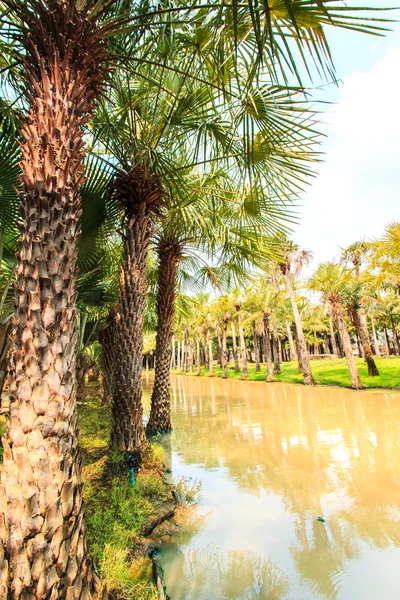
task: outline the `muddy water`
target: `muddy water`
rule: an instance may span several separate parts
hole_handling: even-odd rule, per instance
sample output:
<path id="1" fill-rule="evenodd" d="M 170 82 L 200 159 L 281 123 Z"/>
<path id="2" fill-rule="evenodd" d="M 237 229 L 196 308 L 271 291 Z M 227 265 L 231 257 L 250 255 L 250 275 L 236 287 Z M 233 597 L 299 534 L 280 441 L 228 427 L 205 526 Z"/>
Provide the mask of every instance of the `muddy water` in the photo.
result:
<path id="1" fill-rule="evenodd" d="M 271 599 L 310 600 L 319 599 L 368 600 L 400 598 L 400 394 L 381 391 L 354 392 L 335 388 L 309 388 L 279 384 L 249 383 L 177 376 L 172 382 L 173 435 L 165 442 L 171 448 L 173 479 L 183 478 L 194 488 L 201 483 L 198 506 L 179 536 L 163 549 L 162 558 L 167 589 L 172 600 Z M 145 384 L 145 397 L 148 401 L 151 382 Z"/>

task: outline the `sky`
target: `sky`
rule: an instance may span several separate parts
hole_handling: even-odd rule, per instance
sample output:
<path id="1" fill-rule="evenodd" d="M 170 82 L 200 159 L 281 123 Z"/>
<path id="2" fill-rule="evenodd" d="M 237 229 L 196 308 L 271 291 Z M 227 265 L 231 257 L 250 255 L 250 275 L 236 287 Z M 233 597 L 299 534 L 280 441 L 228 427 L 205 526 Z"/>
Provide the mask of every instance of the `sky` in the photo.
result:
<path id="1" fill-rule="evenodd" d="M 318 263 L 338 258 L 340 249 L 359 239 L 372 239 L 380 236 L 388 222 L 400 220 L 400 118 L 399 109 L 400 87 L 400 24 L 391 24 L 392 31 L 384 38 L 330 29 L 328 37 L 338 77 L 342 80 L 339 87 L 331 85 L 318 92 L 318 99 L 336 104 L 324 109 L 325 139 L 321 148 L 324 153 L 323 164 L 317 166 L 317 175 L 303 195 L 298 209 L 299 223 L 294 229 L 293 238 L 297 243 L 313 252 L 315 258 L 310 268 L 315 268 Z M 396 6 L 395 0 L 349 0 L 348 6 Z M 392 13 L 393 18 L 400 20 L 400 9 Z"/>

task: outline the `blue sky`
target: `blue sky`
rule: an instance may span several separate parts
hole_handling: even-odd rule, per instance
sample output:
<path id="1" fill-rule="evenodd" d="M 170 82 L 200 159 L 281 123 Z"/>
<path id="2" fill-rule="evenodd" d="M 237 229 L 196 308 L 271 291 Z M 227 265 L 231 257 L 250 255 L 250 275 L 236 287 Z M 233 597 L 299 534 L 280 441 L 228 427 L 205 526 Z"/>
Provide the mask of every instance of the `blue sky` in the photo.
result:
<path id="1" fill-rule="evenodd" d="M 400 219 L 400 120 L 399 109 L 400 87 L 400 24 L 391 24 L 392 30 L 384 39 L 332 28 L 327 32 L 338 76 L 341 80 L 340 87 L 328 86 L 318 92 L 318 99 L 337 103 L 324 110 L 325 133 L 327 137 L 323 144 L 324 163 L 318 167 L 318 174 L 304 194 L 298 209 L 300 220 L 293 234 L 295 241 L 315 253 L 314 268 L 319 262 L 337 258 L 341 248 L 363 237 L 368 239 L 379 236 L 388 222 Z M 357 6 L 396 6 L 395 0 L 349 0 L 348 5 Z M 392 12 L 392 17 L 400 20 L 400 10 Z"/>

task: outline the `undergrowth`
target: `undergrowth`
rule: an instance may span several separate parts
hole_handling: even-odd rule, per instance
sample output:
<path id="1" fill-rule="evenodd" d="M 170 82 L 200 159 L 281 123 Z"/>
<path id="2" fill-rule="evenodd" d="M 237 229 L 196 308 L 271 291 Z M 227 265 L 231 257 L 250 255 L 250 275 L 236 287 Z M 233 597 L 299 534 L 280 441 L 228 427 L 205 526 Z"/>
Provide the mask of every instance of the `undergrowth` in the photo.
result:
<path id="1" fill-rule="evenodd" d="M 133 488 L 129 484 L 129 475 L 124 456 L 114 450 L 108 450 L 108 440 L 110 424 L 108 409 L 101 406 L 96 396 L 87 395 L 85 399 L 85 405 L 79 407 L 78 413 L 81 432 L 81 445 L 84 455 L 83 477 L 84 483 L 85 517 L 89 552 L 93 558 L 102 583 L 113 597 L 130 600 L 153 600 L 159 597 L 156 588 L 150 581 L 151 573 L 144 572 L 141 580 L 132 568 L 135 544 L 140 539 L 140 532 L 148 520 L 156 502 L 167 499 L 169 491 L 163 480 L 163 449 L 158 444 L 150 445 L 144 455 L 142 465 Z"/>

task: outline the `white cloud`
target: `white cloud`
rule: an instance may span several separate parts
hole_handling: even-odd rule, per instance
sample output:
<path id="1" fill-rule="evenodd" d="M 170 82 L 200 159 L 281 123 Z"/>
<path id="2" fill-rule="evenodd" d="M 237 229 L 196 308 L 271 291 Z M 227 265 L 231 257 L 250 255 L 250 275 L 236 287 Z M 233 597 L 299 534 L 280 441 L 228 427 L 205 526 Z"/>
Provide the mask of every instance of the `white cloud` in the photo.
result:
<path id="1" fill-rule="evenodd" d="M 339 254 L 339 249 L 363 237 L 372 238 L 380 235 L 385 225 L 392 220 L 400 220 L 400 123 L 399 112 L 400 88 L 400 49 L 391 48 L 381 62 L 374 65 L 369 72 L 353 74 L 343 80 L 339 102 L 330 115 L 331 126 L 328 130 L 328 140 L 325 146 L 324 164 L 319 167 L 319 175 L 302 200 L 301 222 L 296 231 L 295 238 L 298 243 L 314 252 L 316 262 L 330 260 Z"/>

